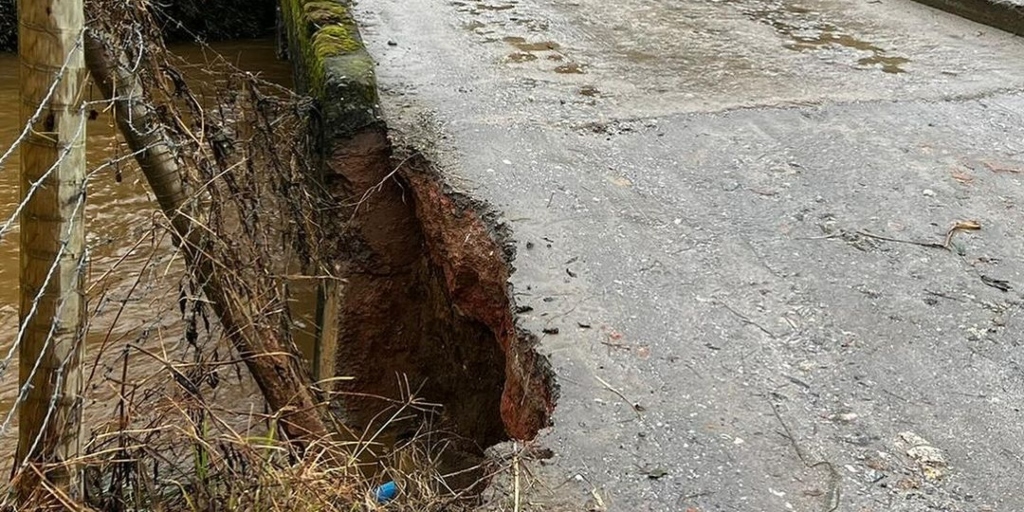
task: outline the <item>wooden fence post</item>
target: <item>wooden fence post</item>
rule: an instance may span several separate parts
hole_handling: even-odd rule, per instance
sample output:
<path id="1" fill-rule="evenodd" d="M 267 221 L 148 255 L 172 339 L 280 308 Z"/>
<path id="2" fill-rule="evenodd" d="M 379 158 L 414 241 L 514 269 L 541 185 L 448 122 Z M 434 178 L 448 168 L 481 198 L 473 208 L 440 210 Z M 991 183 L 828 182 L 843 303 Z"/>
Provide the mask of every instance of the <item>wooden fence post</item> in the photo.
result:
<path id="1" fill-rule="evenodd" d="M 81 440 L 81 366 L 86 306 L 83 294 L 84 271 L 85 147 L 85 120 L 82 105 L 87 75 L 82 47 L 84 21 L 83 0 L 32 0 L 18 2 L 21 116 L 22 123 L 32 123 L 32 129 L 20 147 L 22 200 L 26 202 L 20 218 L 20 315 L 23 334 L 19 349 L 20 383 L 28 386 L 26 396 L 19 409 L 19 436 L 17 464 L 28 463 L 17 483 L 18 498 L 24 502 L 40 485 L 39 473 L 58 491 L 78 498 L 81 480 L 66 462 L 78 458 Z"/>

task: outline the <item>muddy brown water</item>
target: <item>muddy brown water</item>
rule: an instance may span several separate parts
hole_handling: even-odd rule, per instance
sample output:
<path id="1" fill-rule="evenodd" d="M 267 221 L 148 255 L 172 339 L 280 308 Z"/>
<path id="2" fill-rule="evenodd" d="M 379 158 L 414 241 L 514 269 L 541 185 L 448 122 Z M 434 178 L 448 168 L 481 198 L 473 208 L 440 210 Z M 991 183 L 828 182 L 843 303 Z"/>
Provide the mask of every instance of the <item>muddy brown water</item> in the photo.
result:
<path id="1" fill-rule="evenodd" d="M 183 270 L 167 236 L 153 236 L 158 209 L 133 161 L 128 162 L 94 172 L 89 178 L 86 215 L 90 263 L 88 274 L 91 319 L 87 339 L 85 372 L 88 377 L 98 356 L 100 361 L 86 392 L 86 423 L 109 412 L 117 395 L 109 380 L 114 361 L 125 343 L 141 344 L 158 354 L 171 354 L 183 344 L 181 316 L 177 309 L 178 287 Z M 202 65 L 218 53 L 245 70 L 260 74 L 265 80 L 291 88 L 293 78 L 289 63 L 276 58 L 272 39 L 215 43 L 205 49 L 198 46 L 177 46 L 172 50 L 193 65 Z M 19 274 L 18 235 L 16 226 L 0 240 L 0 359 L 8 353 L 17 334 Z M 19 134 L 18 57 L 14 54 L 0 54 L 0 150 L 6 150 Z M 111 159 L 128 153 L 119 141 L 109 115 L 102 114 L 87 124 L 87 159 L 90 172 Z M 0 225 L 11 217 L 19 200 L 19 159 L 16 151 L 0 170 Z M 240 385 L 220 386 L 221 401 L 241 410 L 248 408 L 258 411 L 263 405 L 258 393 L 245 379 Z M 0 376 L 0 423 L 6 419 L 18 394 L 17 353 L 9 366 Z M 296 304 L 297 343 L 305 350 L 311 350 L 314 304 Z M 16 414 L 0 436 L 0 466 L 8 467 L 16 439 Z M 130 366 L 134 375 L 163 375 L 164 366 L 153 357 L 132 357 Z"/>

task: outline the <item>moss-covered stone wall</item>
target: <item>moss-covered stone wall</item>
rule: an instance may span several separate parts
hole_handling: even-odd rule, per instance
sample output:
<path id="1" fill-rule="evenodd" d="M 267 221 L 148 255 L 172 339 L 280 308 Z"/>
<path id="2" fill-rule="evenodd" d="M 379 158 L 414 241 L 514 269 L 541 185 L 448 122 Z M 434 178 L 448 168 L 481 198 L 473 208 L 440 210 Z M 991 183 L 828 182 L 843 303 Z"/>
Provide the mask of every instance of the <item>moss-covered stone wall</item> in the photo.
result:
<path id="1" fill-rule="evenodd" d="M 364 47 L 347 2 L 336 0 L 279 0 L 285 29 L 288 54 L 294 63 L 297 85 L 300 91 L 317 99 L 323 122 L 323 136 L 328 145 L 374 127 L 380 123 L 378 99 L 373 60 Z"/>

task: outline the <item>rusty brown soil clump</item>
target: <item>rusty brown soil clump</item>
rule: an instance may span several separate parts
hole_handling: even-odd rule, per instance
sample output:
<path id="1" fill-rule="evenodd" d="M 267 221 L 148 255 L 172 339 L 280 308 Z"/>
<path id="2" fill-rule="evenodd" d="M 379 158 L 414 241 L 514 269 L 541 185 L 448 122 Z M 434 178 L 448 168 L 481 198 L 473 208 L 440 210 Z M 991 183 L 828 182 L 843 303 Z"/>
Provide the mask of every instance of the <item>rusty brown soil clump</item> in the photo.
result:
<path id="1" fill-rule="evenodd" d="M 355 378 L 335 385 L 342 394 L 336 402 L 357 429 L 376 430 L 389 416 L 380 413 L 390 404 L 382 398 L 399 400 L 410 392 L 425 402 L 441 405 L 436 425 L 463 440 L 453 446 L 466 461 L 483 453 L 484 448 L 509 439 L 531 439 L 548 424 L 557 397 L 553 377 L 545 358 L 534 351 L 536 337 L 516 327 L 509 282 L 510 263 L 514 250 L 503 230 L 485 218 L 485 207 L 447 189 L 429 162 L 417 154 L 395 159 L 384 127 L 365 130 L 339 145 L 327 156 L 325 181 L 350 218 L 351 235 L 338 251 L 343 254 L 345 283 L 338 313 L 339 343 L 335 374 Z M 408 424 L 395 426 L 398 430 L 416 428 Z"/>

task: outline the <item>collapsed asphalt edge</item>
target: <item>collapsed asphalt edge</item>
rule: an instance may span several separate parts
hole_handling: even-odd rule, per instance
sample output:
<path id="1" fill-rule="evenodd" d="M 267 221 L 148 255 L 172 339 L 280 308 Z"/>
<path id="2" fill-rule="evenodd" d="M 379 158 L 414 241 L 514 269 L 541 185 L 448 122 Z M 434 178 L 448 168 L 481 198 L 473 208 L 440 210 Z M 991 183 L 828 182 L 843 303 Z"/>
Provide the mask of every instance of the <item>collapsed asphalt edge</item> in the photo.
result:
<path id="1" fill-rule="evenodd" d="M 459 382 L 457 366 L 448 377 L 433 375 L 436 395 L 462 426 L 461 433 L 480 430 L 483 434 L 470 436 L 485 446 L 508 438 L 530 439 L 549 424 L 558 392 L 548 360 L 535 351 L 536 337 L 517 326 L 514 301 L 508 282 L 514 256 L 508 238 L 494 222 L 491 207 L 450 190 L 438 170 L 420 156 L 397 159 L 380 108 L 374 60 L 365 47 L 347 2 L 336 0 L 279 0 L 284 32 L 281 39 L 294 66 L 297 90 L 315 99 L 325 185 L 336 198 L 362 198 L 351 217 L 350 254 L 340 255 L 350 269 L 359 269 L 346 286 L 351 290 L 343 301 L 340 328 L 351 343 L 340 345 L 337 371 L 345 372 L 384 396 L 394 381 L 391 371 L 378 372 L 373 367 L 390 364 L 369 356 L 385 349 L 404 353 L 409 347 L 396 347 L 404 332 L 422 328 L 427 338 L 433 315 L 453 316 L 489 331 L 495 346 L 474 348 L 471 353 L 498 351 L 504 361 L 492 368 L 502 375 L 493 400 L 484 400 L 488 405 L 460 414 L 466 405 L 450 399 L 473 378 Z M 373 293 L 386 291 L 402 283 L 411 289 L 431 290 L 439 284 L 449 304 L 430 306 L 430 300 L 404 304 L 397 289 L 378 297 Z M 463 361 L 458 357 L 423 368 L 415 360 L 388 370 L 404 370 L 427 375 L 454 361 L 466 364 L 479 375 L 487 373 L 472 356 Z M 419 251 L 429 263 L 426 269 L 406 275 L 404 260 Z M 500 435 L 470 417 L 492 408 L 487 414 L 502 424 Z M 373 321 L 375 315 L 385 315 L 391 325 Z M 421 345 L 413 351 L 421 356 L 432 348 Z M 346 416 L 360 417 L 355 405 Z M 408 205 L 407 186 L 412 193 L 413 203 Z"/>

